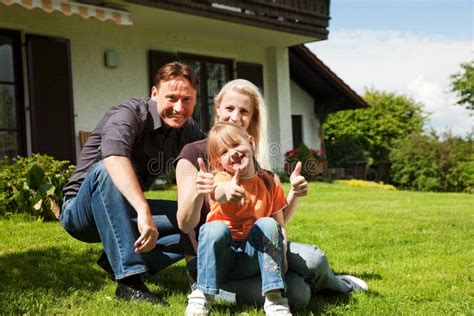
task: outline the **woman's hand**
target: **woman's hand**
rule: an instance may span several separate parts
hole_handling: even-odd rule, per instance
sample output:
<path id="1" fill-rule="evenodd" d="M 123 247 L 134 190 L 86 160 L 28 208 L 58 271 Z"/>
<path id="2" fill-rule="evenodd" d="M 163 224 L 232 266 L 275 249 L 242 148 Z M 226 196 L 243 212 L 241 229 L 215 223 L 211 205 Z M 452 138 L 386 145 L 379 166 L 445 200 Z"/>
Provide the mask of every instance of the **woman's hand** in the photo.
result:
<path id="1" fill-rule="evenodd" d="M 308 184 L 304 177 L 301 174 L 302 163 L 299 161 L 296 166 L 290 177 L 291 189 L 293 192 L 295 196 L 299 197 L 306 196 L 307 194 L 308 188 Z"/>
<path id="2" fill-rule="evenodd" d="M 204 159 L 198 158 L 199 171 L 198 171 L 196 179 L 196 186 L 197 194 L 200 195 L 207 195 L 211 193 L 213 189 L 214 183 L 214 175 L 211 173 L 207 172 L 205 164 L 203 160 Z"/>

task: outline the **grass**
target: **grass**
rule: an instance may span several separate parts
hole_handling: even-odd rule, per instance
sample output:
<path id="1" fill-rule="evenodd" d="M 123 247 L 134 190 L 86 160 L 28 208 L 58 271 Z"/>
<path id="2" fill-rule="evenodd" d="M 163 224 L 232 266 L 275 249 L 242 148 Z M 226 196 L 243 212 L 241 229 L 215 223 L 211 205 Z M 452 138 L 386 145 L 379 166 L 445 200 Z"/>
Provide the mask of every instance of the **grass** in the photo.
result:
<path id="1" fill-rule="evenodd" d="M 356 187 L 333 184 L 311 183 L 311 194 L 302 200 L 298 211 L 288 226 L 290 240 L 315 244 L 324 249 L 335 272 L 354 274 L 366 280 L 370 288 L 369 292 L 346 295 L 315 294 L 306 311 L 299 314 L 368 315 L 474 315 L 474 196 L 466 194 L 405 192 Z M 0 220 L 0 314 L 21 314 L 146 315 L 182 315 L 185 308 L 185 300 L 189 290 L 182 261 L 160 273 L 156 282 L 148 282 L 152 291 L 164 295 L 171 307 L 162 308 L 146 303 L 127 303 L 114 299 L 115 284 L 95 263 L 101 249 L 99 245 L 78 242 L 63 231 L 59 223 L 41 223 L 14 216 L 11 220 Z M 261 315 L 263 311 L 253 307 L 218 305 L 214 314 Z M 175 191 L 152 191 L 148 196 L 173 199 Z"/>

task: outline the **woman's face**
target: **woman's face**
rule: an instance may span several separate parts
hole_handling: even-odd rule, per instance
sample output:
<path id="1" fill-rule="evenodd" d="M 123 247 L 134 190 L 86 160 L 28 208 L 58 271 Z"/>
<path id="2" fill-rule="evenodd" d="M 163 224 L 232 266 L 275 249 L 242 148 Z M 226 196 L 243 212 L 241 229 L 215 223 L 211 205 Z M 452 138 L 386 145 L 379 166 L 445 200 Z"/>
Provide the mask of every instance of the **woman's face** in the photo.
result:
<path id="1" fill-rule="evenodd" d="M 224 95 L 219 106 L 216 109 L 217 117 L 220 122 L 224 121 L 228 121 L 241 126 L 246 130 L 247 130 L 249 126 L 252 119 L 253 113 L 253 106 L 251 98 L 247 95 L 234 91 L 227 91 Z"/>

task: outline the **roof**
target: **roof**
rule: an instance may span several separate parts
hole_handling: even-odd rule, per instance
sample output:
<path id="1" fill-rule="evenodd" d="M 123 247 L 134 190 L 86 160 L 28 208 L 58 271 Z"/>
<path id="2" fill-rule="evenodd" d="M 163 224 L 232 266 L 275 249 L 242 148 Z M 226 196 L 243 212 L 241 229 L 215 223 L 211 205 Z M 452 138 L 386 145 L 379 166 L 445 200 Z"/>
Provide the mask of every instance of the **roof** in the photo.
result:
<path id="1" fill-rule="evenodd" d="M 344 110 L 349 110 L 368 107 L 366 101 L 360 96 L 328 67 L 314 54 L 305 46 L 303 44 L 290 47 L 289 51 L 290 73 L 291 79 L 310 95 L 315 99 L 315 106 L 318 113 L 329 113 Z"/>

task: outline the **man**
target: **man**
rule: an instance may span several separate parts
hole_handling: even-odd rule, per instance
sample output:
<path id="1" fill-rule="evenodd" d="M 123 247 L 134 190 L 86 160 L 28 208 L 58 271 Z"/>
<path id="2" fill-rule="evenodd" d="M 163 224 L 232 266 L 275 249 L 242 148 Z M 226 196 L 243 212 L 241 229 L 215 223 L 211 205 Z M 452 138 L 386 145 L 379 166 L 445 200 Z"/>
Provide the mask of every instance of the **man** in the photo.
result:
<path id="1" fill-rule="evenodd" d="M 140 276 L 146 271 L 155 273 L 182 258 L 179 248 L 179 231 L 176 221 L 176 202 L 159 201 L 146 199 L 143 192 L 149 188 L 159 174 L 171 167 L 174 159 L 185 144 L 202 139 L 206 136 L 191 118 L 196 102 L 197 77 L 189 66 L 178 62 L 173 62 L 161 67 L 156 76 L 150 99 L 130 99 L 108 110 L 91 134 L 81 153 L 76 170 L 64 188 L 64 202 L 60 218 L 63 227 L 73 237 L 85 242 L 102 242 L 105 252 L 98 263 L 104 268 L 114 274 L 118 282 L 116 297 L 128 300 L 145 300 L 160 304 L 164 302 L 149 291 Z"/>

